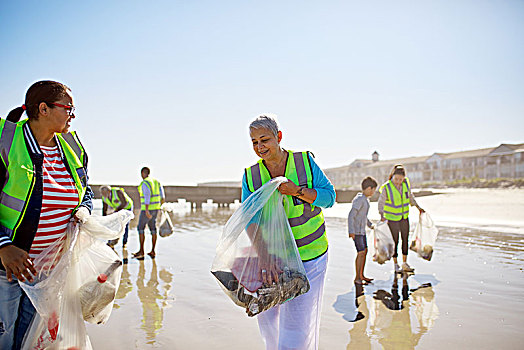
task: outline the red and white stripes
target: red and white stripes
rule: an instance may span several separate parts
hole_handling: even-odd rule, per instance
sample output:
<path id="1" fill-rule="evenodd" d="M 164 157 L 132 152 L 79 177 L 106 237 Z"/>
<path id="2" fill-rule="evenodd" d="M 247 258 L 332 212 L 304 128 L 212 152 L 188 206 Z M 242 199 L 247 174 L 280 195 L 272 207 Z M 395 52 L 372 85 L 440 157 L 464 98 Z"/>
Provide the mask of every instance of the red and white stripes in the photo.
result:
<path id="1" fill-rule="evenodd" d="M 47 247 L 57 240 L 63 237 L 67 226 L 70 220 L 72 211 L 79 204 L 78 192 L 75 186 L 73 179 L 67 170 L 62 160 L 60 152 L 57 146 L 53 147 L 49 147 L 39 146 L 44 154 L 43 169 L 43 191 L 42 208 L 39 223 L 35 237 L 29 253 L 31 259 L 33 259 Z"/>

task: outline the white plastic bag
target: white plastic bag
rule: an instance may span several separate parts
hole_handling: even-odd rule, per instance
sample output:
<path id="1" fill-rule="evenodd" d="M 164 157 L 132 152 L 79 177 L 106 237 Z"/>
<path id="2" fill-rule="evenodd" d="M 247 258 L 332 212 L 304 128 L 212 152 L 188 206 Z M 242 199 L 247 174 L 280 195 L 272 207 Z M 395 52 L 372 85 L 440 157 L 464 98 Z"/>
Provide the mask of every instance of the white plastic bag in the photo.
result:
<path id="1" fill-rule="evenodd" d="M 373 260 L 380 264 L 383 264 L 387 261 L 393 256 L 394 252 L 394 241 L 390 230 L 388 226 L 386 220 L 382 222 L 378 222 L 375 227 L 370 233 L 368 237 L 368 242 L 372 242 L 369 247 L 370 254 L 373 258 Z"/>
<path id="2" fill-rule="evenodd" d="M 22 349 L 92 349 L 86 330 L 82 314 L 82 303 L 80 291 L 81 287 L 89 282 L 93 273 L 99 274 L 107 270 L 108 266 L 120 259 L 115 252 L 104 244 L 106 240 L 118 238 L 123 234 L 125 226 L 134 215 L 129 211 L 122 211 L 108 216 L 89 216 L 84 223 L 74 225 L 70 223 L 66 231 L 66 236 L 45 249 L 33 262 L 37 273 L 33 283 L 19 282 L 21 286 L 30 299 L 38 314 L 33 320 L 26 334 L 22 345 Z M 114 295 L 111 300 L 93 316 L 97 323 L 106 321 L 110 314 Z M 111 282 L 117 286 L 120 278 L 121 269 L 112 272 L 113 276 Z"/>
<path id="3" fill-rule="evenodd" d="M 120 238 L 123 234 L 127 224 L 135 215 L 129 210 L 120 210 L 119 212 L 104 216 L 89 216 L 86 221 L 87 222 L 81 224 L 81 230 L 96 239 L 109 240 Z"/>
<path id="4" fill-rule="evenodd" d="M 47 349 L 56 344 L 58 340 L 59 324 L 63 307 L 65 285 L 68 278 L 68 274 L 71 267 L 71 258 L 78 236 L 78 227 L 71 224 L 67 227 L 65 237 L 55 242 L 38 255 L 33 262 L 35 268 L 37 273 L 34 277 L 34 283 L 22 282 L 18 282 L 31 301 L 37 312 L 30 325 L 22 343 L 22 349 Z"/>
<path id="5" fill-rule="evenodd" d="M 80 260 L 77 265 L 77 273 L 78 279 L 74 282 L 77 288 L 83 319 L 88 322 L 96 324 L 101 324 L 106 322 L 109 318 L 120 281 L 122 261 L 114 251 L 101 241 L 98 241 L 91 246 L 81 255 Z"/>
<path id="6" fill-rule="evenodd" d="M 165 206 L 163 206 L 160 211 L 160 218 L 158 228 L 159 226 L 159 234 L 161 237 L 165 237 L 169 236 L 174 233 L 174 229 L 173 224 L 168 210 L 163 207 Z"/>
<path id="7" fill-rule="evenodd" d="M 309 291 L 309 284 L 283 205 L 283 195 L 277 190 L 279 185 L 288 179 L 280 177 L 270 181 L 249 196 L 231 217 L 226 224 L 217 245 L 215 258 L 211 270 L 226 294 L 238 305 L 245 308 L 248 316 L 253 316 L 276 305 L 285 302 Z M 267 283 L 267 274 L 274 277 L 275 282 L 271 284 Z"/>
<path id="8" fill-rule="evenodd" d="M 410 249 L 418 253 L 419 256 L 426 260 L 430 261 L 432 257 L 434 247 L 438 234 L 438 230 L 430 216 L 427 212 L 422 212 L 419 217 L 419 221 L 415 229 L 415 233 L 414 238 L 411 244 Z"/>

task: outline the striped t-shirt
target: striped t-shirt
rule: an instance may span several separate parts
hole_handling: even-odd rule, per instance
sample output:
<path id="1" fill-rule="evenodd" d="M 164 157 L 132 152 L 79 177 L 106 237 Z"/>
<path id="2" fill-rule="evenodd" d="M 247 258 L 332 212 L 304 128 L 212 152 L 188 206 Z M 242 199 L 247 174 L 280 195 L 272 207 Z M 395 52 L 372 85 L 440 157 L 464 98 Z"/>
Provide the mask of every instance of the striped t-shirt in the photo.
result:
<path id="1" fill-rule="evenodd" d="M 72 212 L 79 203 L 78 192 L 75 186 L 73 179 L 67 170 L 61 157 L 61 153 L 57 146 L 51 147 L 40 146 L 44 156 L 43 165 L 43 189 L 42 206 L 40 218 L 36 234 L 29 252 L 30 258 L 33 259 L 46 248 L 56 241 L 64 237 L 66 229 L 71 217 Z"/>

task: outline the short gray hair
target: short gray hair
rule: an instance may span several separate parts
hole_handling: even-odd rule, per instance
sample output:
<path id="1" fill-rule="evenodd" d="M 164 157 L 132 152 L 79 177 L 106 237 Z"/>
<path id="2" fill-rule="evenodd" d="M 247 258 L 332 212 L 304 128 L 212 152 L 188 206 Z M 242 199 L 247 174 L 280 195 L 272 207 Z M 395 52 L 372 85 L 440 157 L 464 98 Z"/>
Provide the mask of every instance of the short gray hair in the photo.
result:
<path id="1" fill-rule="evenodd" d="M 250 123 L 249 127 L 250 133 L 252 129 L 258 129 L 263 128 L 271 131 L 275 136 L 275 138 L 278 134 L 279 128 L 276 119 L 276 115 L 274 114 L 262 114 L 258 116 Z"/>
<path id="2" fill-rule="evenodd" d="M 110 186 L 104 185 L 100 187 L 100 191 L 102 194 L 102 191 L 107 190 L 109 193 L 111 190 Z"/>

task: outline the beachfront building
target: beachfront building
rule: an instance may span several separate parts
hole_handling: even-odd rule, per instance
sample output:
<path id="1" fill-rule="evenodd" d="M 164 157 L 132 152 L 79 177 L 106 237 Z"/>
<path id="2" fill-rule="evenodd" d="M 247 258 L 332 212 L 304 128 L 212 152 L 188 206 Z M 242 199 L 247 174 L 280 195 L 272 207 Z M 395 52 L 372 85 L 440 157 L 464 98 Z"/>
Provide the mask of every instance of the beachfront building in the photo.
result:
<path id="1" fill-rule="evenodd" d="M 503 144 L 495 147 L 449 153 L 436 153 L 427 156 L 413 157 L 385 160 L 380 160 L 378 152 L 373 153 L 371 159 L 356 159 L 348 165 L 323 170 L 337 188 L 358 188 L 362 179 L 366 176 L 372 176 L 380 182 L 384 182 L 395 164 L 403 164 L 407 171 L 412 184 L 435 183 L 472 178 L 492 179 L 497 178 L 524 178 L 524 143 L 520 144 Z"/>

